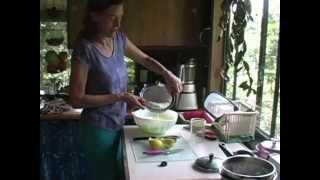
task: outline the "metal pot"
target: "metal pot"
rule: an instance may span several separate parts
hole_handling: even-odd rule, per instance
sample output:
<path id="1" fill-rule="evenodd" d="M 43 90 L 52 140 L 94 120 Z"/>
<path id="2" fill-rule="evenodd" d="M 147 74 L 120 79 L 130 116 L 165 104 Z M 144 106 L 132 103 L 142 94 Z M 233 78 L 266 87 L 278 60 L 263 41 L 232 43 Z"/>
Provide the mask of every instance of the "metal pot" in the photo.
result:
<path id="1" fill-rule="evenodd" d="M 229 179 L 236 180 L 244 180 L 242 179 L 249 180 L 275 180 L 277 179 L 277 175 L 276 168 L 273 164 L 268 161 L 258 157 L 254 157 L 254 156 L 251 152 L 242 150 L 234 153 L 228 150 L 224 143 L 218 145 L 221 148 L 228 158 L 222 163 L 221 171 L 222 179 L 225 180 Z M 248 156 L 243 154 L 247 154 L 251 156 Z"/>

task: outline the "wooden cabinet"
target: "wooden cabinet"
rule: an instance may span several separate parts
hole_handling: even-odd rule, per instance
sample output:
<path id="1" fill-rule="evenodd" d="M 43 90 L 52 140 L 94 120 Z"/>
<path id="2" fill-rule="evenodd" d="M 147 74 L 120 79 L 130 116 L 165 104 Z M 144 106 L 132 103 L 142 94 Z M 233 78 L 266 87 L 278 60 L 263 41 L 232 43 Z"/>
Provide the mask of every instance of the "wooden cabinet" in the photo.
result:
<path id="1" fill-rule="evenodd" d="M 84 18 L 86 5 L 87 0 L 68 0 L 68 8 L 67 19 L 68 23 L 67 27 L 68 43 L 68 48 L 72 49 L 73 47 L 74 42 L 76 39 L 78 35 L 78 34 L 82 28 L 83 18 Z"/>
<path id="2" fill-rule="evenodd" d="M 122 23 L 122 28 L 127 34 L 130 39 L 138 46 L 156 47 L 171 46 L 196 46 L 200 45 L 199 36 L 203 22 L 202 22 L 204 10 L 204 1 L 200 0 L 126 0 L 124 6 L 124 15 Z M 82 22 L 85 6 L 85 0 L 69 0 L 68 32 L 69 38 L 69 44 L 71 46 L 82 26 Z"/>
<path id="3" fill-rule="evenodd" d="M 139 46 L 191 46 L 199 44 L 200 22 L 201 20 L 200 11 L 200 1 L 194 0 L 126 0 L 125 9 L 125 13 L 123 21 L 123 28 L 127 33 L 128 37 L 136 44 Z"/>

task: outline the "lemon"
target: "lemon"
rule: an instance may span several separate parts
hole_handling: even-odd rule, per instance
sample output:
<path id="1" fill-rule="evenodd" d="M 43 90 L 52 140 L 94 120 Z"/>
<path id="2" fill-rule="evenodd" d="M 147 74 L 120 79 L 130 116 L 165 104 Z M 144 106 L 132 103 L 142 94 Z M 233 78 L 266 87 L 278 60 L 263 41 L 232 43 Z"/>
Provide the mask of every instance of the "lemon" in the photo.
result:
<path id="1" fill-rule="evenodd" d="M 160 150 L 164 148 L 164 144 L 163 143 L 160 139 L 156 138 L 149 138 L 149 142 L 151 149 L 156 150 Z"/>
<path id="2" fill-rule="evenodd" d="M 161 140 L 163 144 L 163 146 L 165 149 L 169 149 L 169 148 L 173 147 L 176 142 L 176 139 L 170 138 L 162 138 Z"/>

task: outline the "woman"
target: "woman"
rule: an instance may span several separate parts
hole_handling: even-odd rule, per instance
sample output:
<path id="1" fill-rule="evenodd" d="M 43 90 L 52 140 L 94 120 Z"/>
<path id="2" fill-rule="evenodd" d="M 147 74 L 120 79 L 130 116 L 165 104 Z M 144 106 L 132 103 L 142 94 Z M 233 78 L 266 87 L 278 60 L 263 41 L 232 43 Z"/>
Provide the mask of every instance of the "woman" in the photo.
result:
<path id="1" fill-rule="evenodd" d="M 123 32 L 119 32 L 120 25 L 123 14 L 123 4 L 122 0 L 89 0 L 87 6 L 87 12 L 83 30 L 79 38 L 73 51 L 70 84 L 70 104 L 74 107 L 79 108 L 83 108 L 80 124 L 81 140 L 89 162 L 89 166 L 92 171 L 92 180 L 124 179 L 121 140 L 122 130 L 127 112 L 127 106 L 143 108 L 143 99 L 134 95 L 127 93 L 127 86 L 128 80 L 127 71 L 127 67 L 124 60 L 124 56 L 128 56 L 138 63 L 150 70 L 162 76 L 172 94 L 175 95 L 181 91 L 182 87 L 180 80 L 157 61 L 140 50 L 129 40 Z"/>

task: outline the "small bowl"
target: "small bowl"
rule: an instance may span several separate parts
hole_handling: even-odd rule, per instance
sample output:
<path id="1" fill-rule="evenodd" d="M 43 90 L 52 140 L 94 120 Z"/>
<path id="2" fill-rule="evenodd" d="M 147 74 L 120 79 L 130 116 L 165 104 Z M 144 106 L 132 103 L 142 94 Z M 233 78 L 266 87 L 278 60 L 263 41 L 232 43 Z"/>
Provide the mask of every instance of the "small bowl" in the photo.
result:
<path id="1" fill-rule="evenodd" d="M 176 124 L 178 117 L 178 113 L 174 111 L 170 110 L 167 110 L 163 112 L 159 113 L 152 112 L 146 109 L 139 109 L 139 110 L 132 112 L 133 117 L 135 122 L 139 127 L 142 131 L 149 135 L 158 136 L 160 136 L 164 134 L 171 128 Z"/>

